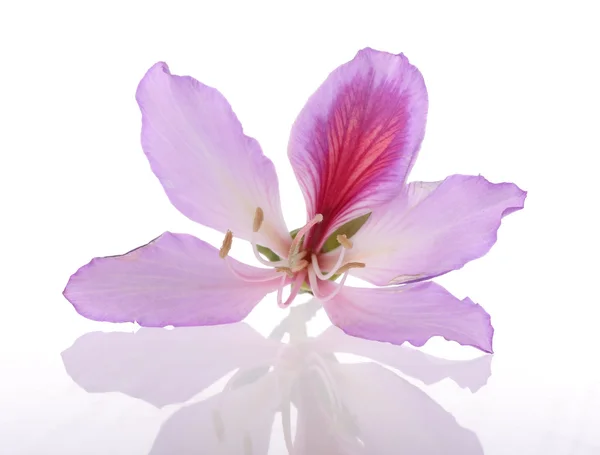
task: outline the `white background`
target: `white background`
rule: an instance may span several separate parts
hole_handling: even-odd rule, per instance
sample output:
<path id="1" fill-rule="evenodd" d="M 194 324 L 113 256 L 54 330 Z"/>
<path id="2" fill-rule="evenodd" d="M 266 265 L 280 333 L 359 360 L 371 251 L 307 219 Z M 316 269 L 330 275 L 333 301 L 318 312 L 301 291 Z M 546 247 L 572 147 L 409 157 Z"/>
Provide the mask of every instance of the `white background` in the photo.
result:
<path id="1" fill-rule="evenodd" d="M 590 455 L 600 453 L 600 380 L 598 328 L 599 216 L 598 166 L 600 115 L 599 25 L 596 2 L 499 2 L 301 1 L 291 2 L 3 1 L 0 6 L 0 181 L 1 285 L 0 318 L 0 454 L 147 453 L 161 422 L 170 414 L 120 394 L 91 395 L 76 386 L 65 372 L 59 354 L 85 332 L 112 328 L 82 319 L 60 294 L 71 273 L 94 257 L 123 253 L 167 231 L 193 233 L 218 246 L 222 235 L 194 224 L 172 207 L 144 157 L 139 143 L 140 115 L 134 96 L 138 81 L 155 61 L 166 60 L 174 74 L 188 74 L 219 89 L 229 100 L 249 135 L 257 138 L 278 169 L 284 212 L 291 230 L 304 221 L 303 202 L 285 153 L 290 126 L 305 101 L 331 71 L 366 46 L 406 55 L 423 73 L 429 92 L 430 106 L 426 138 L 410 180 L 439 180 L 452 173 L 481 174 L 493 182 L 512 181 L 529 192 L 525 209 L 504 219 L 497 244 L 487 256 L 437 280 L 460 298 L 467 295 L 490 312 L 496 331 L 493 373 L 488 385 L 470 397 L 442 385 L 429 392 L 466 427 L 477 433 L 486 454 L 557 454 Z M 262 331 L 283 316 L 269 297 L 250 318 Z M 471 350 L 434 339 L 423 349 L 459 358 L 475 355 Z M 244 257 L 248 252 L 235 246 L 234 255 Z"/>

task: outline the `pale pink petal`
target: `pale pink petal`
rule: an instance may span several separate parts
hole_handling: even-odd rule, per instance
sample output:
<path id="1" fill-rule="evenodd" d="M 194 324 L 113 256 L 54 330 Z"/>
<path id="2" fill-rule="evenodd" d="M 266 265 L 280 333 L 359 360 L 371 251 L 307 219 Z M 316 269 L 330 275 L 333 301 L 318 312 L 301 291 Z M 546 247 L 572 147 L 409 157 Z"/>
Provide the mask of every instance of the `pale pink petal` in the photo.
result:
<path id="1" fill-rule="evenodd" d="M 275 290 L 280 285 L 280 277 L 270 269 L 260 269 L 245 265 L 229 258 L 238 272 L 254 279 L 264 279 L 268 281 L 246 282 L 233 275 L 214 247 L 190 235 L 167 233 L 145 245 L 121 256 L 96 258 L 78 270 L 69 281 L 63 294 L 81 315 L 93 320 L 115 322 L 136 322 L 142 326 L 160 327 L 169 325 L 178 326 L 195 326 L 231 323 L 243 320 L 266 294 Z"/>
<path id="2" fill-rule="evenodd" d="M 312 248 L 317 249 L 332 230 L 390 200 L 399 193 L 413 164 L 424 135 L 427 109 L 427 92 L 422 76 L 403 54 L 395 55 L 364 48 L 354 59 L 334 70 L 303 108 L 292 129 L 288 154 L 306 201 L 309 220 L 319 212 L 325 219 L 314 231 Z"/>
<path id="3" fill-rule="evenodd" d="M 386 206 L 374 211 L 367 222 L 352 239 L 354 247 L 346 253 L 346 260 L 366 263 L 366 268 L 350 270 L 353 275 L 378 285 L 396 284 L 427 279 L 460 268 L 470 261 L 486 254 L 495 243 L 502 218 L 508 214 L 523 208 L 526 193 L 511 183 L 494 184 L 479 176 L 452 175 L 441 182 L 428 183 L 422 182 L 411 183 L 403 194 Z M 325 265 L 333 261 L 334 251 L 321 259 Z"/>
<path id="4" fill-rule="evenodd" d="M 187 217 L 206 226 L 225 232 L 231 230 L 234 236 L 250 240 L 252 236 L 253 221 L 256 208 L 261 207 L 264 213 L 264 222 L 256 241 L 280 253 L 286 252 L 291 240 L 281 212 L 277 176 L 272 162 L 264 156 L 257 141 L 245 135 L 241 125 L 227 101 L 218 91 L 191 78 L 171 75 L 166 63 L 157 63 L 149 70 L 140 83 L 136 95 L 142 114 L 142 146 L 154 172 L 161 182 L 171 202 Z"/>
<path id="5" fill-rule="evenodd" d="M 440 336 L 463 345 L 473 346 L 485 352 L 492 352 L 493 327 L 490 322 L 490 317 L 481 306 L 466 298 L 462 301 L 453 296 L 441 286 L 430 281 L 388 288 L 354 288 L 346 286 L 336 297 L 323 303 L 325 309 L 332 323 L 350 335 L 370 340 L 387 342 L 399 345 L 408 341 L 414 346 L 422 346 L 433 336 Z M 329 293 L 335 285 L 329 282 L 321 282 L 322 287 Z"/>

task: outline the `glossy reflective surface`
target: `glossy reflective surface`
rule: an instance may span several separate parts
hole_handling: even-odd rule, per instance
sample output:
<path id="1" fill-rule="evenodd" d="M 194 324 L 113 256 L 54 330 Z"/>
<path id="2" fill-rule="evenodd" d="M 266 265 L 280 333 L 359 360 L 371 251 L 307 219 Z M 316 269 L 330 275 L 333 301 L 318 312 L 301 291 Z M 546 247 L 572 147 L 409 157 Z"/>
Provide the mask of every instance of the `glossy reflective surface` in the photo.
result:
<path id="1" fill-rule="evenodd" d="M 60 372 L 55 358 L 48 358 L 46 364 L 29 365 L 31 376 L 22 378 L 38 385 L 21 403 L 12 395 L 12 432 L 5 434 L 2 444 L 7 453 L 40 453 L 189 454 L 198 453 L 268 454 L 504 454 L 519 449 L 524 453 L 569 454 L 596 454 L 600 443 L 598 432 L 600 388 L 597 377 L 573 369 L 571 360 L 525 354 L 520 356 L 486 355 L 460 360 L 448 360 L 413 348 L 366 341 L 348 336 L 321 320 L 319 304 L 313 300 L 296 307 L 266 337 L 246 323 L 224 326 L 108 332 L 94 331 L 81 335 L 60 355 Z M 447 354 L 458 354 L 465 348 L 443 346 Z M 577 377 L 578 387 L 570 385 Z M 35 371 L 48 377 L 34 376 Z"/>

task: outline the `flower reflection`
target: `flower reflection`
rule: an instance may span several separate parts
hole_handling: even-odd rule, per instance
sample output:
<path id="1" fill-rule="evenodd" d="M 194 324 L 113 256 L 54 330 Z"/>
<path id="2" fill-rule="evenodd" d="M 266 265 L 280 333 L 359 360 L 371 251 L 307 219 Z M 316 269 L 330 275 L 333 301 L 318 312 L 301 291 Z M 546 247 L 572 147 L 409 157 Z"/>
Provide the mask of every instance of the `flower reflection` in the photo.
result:
<path id="1" fill-rule="evenodd" d="M 162 426 L 150 452 L 155 455 L 166 454 L 219 453 L 241 455 L 271 454 L 320 455 L 353 454 L 484 454 L 475 433 L 458 425 L 454 417 L 419 388 L 380 363 L 429 385 L 448 377 L 461 387 L 476 391 L 486 383 L 491 371 L 491 355 L 468 361 L 450 361 L 434 357 L 412 348 L 368 341 L 348 336 L 333 326 L 316 338 L 306 337 L 306 324 L 320 305 L 313 301 L 291 309 L 290 315 L 273 331 L 270 338 L 265 338 L 244 323 L 220 326 L 180 328 L 172 330 L 144 328 L 135 333 L 90 333 L 82 336 L 62 354 L 66 370 L 77 384 L 92 393 L 121 392 L 159 407 L 176 403 L 184 403 Z M 235 371 L 221 392 L 201 401 L 194 397 L 218 380 Z M 334 353 L 354 354 L 380 362 L 341 363 Z M 277 341 L 287 332 L 291 341 L 286 344 Z M 273 423 L 283 434 L 272 438 Z"/>

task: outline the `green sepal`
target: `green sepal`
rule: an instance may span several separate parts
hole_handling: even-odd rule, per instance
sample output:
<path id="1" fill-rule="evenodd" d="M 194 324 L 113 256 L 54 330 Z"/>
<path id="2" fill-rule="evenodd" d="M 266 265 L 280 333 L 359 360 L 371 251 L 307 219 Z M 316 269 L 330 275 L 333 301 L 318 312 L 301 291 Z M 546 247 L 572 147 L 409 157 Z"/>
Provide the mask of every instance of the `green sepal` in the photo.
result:
<path id="1" fill-rule="evenodd" d="M 303 282 L 300 289 L 299 294 L 303 294 L 308 293 L 312 295 L 314 295 L 311 288 L 309 284 L 305 282 Z"/>
<path id="2" fill-rule="evenodd" d="M 274 262 L 280 261 L 282 259 L 277 254 L 270 249 L 266 247 L 259 245 L 257 245 L 257 250 L 269 260 L 269 261 Z M 300 231 L 300 227 L 290 232 L 290 235 L 292 239 L 294 239 L 299 231 Z"/>
<path id="3" fill-rule="evenodd" d="M 266 257 L 269 261 L 274 262 L 281 260 L 281 258 L 274 252 L 270 249 L 266 247 L 259 245 L 257 245 L 257 249 L 259 253 Z"/>
<path id="4" fill-rule="evenodd" d="M 371 213 L 367 214 L 352 220 L 338 228 L 325 242 L 321 250 L 323 254 L 331 251 L 340 246 L 339 242 L 337 240 L 338 235 L 345 235 L 349 239 L 357 233 L 361 227 L 365 224 L 369 217 L 370 217 Z"/>

